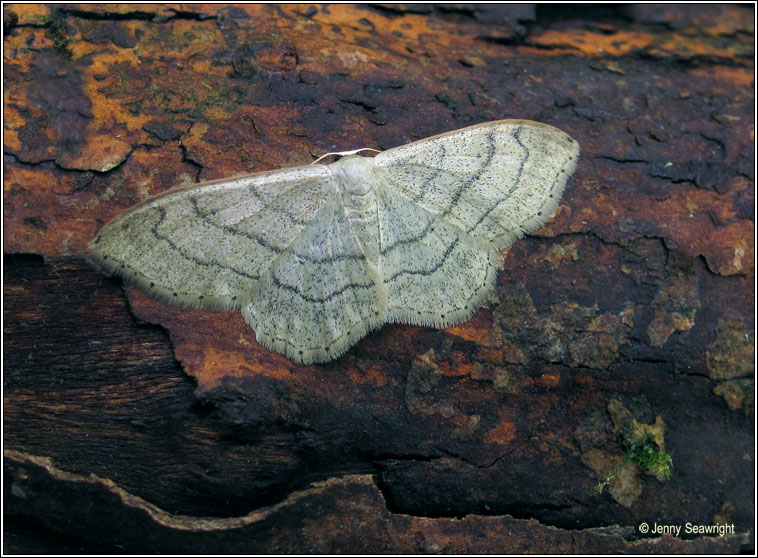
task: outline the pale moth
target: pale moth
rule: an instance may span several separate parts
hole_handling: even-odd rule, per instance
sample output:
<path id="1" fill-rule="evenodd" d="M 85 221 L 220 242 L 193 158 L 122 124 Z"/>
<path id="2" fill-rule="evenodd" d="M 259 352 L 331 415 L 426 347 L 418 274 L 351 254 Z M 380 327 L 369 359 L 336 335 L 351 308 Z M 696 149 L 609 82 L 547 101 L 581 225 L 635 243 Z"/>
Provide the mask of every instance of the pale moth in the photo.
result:
<path id="1" fill-rule="evenodd" d="M 578 159 L 579 144 L 560 129 L 521 119 L 489 122 L 424 139 L 367 157 L 348 151 L 336 162 L 262 172 L 178 189 L 145 201 L 106 224 L 91 244 L 91 255 L 104 270 L 132 282 L 156 298 L 179 305 L 211 309 L 239 309 L 263 346 L 281 352 L 297 363 L 327 362 L 340 356 L 367 333 L 389 321 L 442 328 L 469 319 L 493 289 L 502 260 L 499 251 L 524 234 L 540 227 L 553 213 Z"/>

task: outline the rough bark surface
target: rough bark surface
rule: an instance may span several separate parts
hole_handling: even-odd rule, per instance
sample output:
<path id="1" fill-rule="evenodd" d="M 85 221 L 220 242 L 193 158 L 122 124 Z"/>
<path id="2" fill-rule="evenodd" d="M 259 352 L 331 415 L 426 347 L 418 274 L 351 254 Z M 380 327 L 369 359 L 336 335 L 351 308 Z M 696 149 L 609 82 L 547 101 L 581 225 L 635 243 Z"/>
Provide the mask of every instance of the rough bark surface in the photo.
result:
<path id="1" fill-rule="evenodd" d="M 240 6 L 176 5 L 4 5 L 4 403 L 5 553 L 108 552 L 274 553 L 408 552 L 731 553 L 754 550 L 754 50 L 753 5 L 585 6 L 288 5 Z M 496 292 L 472 320 L 444 331 L 393 324 L 372 333 L 332 364 L 300 367 L 258 345 L 239 313 L 180 309 L 160 303 L 90 268 L 85 249 L 101 225 L 139 201 L 175 185 L 308 163 L 321 153 L 365 147 L 384 149 L 471 124 L 504 118 L 524 118 L 553 124 L 579 140 L 583 155 L 554 220 L 507 250 Z M 672 456 L 670 476 L 638 456 L 643 449 L 648 457 Z M 688 525 L 732 527 L 726 536 L 684 531 Z M 644 531 L 643 525 L 682 527 L 678 536 Z"/>

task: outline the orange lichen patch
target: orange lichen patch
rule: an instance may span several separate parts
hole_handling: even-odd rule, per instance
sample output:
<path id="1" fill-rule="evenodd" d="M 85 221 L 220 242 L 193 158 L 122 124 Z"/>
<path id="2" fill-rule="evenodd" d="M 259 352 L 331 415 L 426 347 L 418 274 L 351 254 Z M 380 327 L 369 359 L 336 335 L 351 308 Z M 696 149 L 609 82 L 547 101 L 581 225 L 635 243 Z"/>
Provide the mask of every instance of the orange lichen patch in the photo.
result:
<path id="1" fill-rule="evenodd" d="M 260 376 L 283 380 L 291 378 L 293 366 L 291 362 L 283 356 L 268 350 L 258 344 L 253 330 L 246 325 L 239 311 L 209 311 L 176 307 L 153 299 L 139 289 L 129 286 L 127 290 L 133 311 L 141 318 L 150 322 L 160 324 L 170 331 L 175 347 L 175 354 L 189 374 L 197 379 L 199 391 L 206 391 L 218 386 L 221 380 L 228 377 L 238 378 Z"/>
<path id="2" fill-rule="evenodd" d="M 132 148 L 130 142 L 120 139 L 117 131 L 108 131 L 110 132 L 92 133 L 86 135 L 86 142 L 82 144 L 74 155 L 63 154 L 56 159 L 63 168 L 82 170 L 91 170 L 99 172 L 106 172 L 123 163 Z"/>
<path id="3" fill-rule="evenodd" d="M 611 238 L 621 232 L 625 243 L 644 235 L 662 237 L 669 248 L 686 250 L 704 257 L 713 271 L 723 275 L 743 274 L 748 276 L 754 272 L 754 252 L 747 247 L 752 246 L 754 237 L 754 225 L 751 219 L 741 218 L 738 212 L 740 193 L 751 186 L 740 180 L 735 180 L 732 188 L 721 194 L 715 191 L 701 188 L 675 186 L 668 189 L 665 194 L 627 197 L 623 191 L 593 192 L 594 200 L 591 208 L 587 207 L 574 217 L 569 227 L 573 230 L 582 230 L 581 221 L 591 222 L 596 230 L 605 230 Z M 632 180 L 632 172 L 622 169 L 617 172 L 617 178 Z"/>
<path id="4" fill-rule="evenodd" d="M 249 377 L 259 375 L 279 379 L 288 379 L 292 373 L 287 367 L 274 367 L 269 360 L 262 361 L 251 358 L 246 358 L 244 354 L 222 350 L 216 344 L 207 342 L 199 344 L 195 341 L 186 340 L 177 347 L 176 355 L 188 373 L 197 379 L 199 391 L 207 391 L 216 387 L 226 378 L 232 378 Z"/>
<path id="5" fill-rule="evenodd" d="M 476 370 L 481 367 L 478 363 L 470 362 L 468 354 L 457 353 L 452 353 L 448 359 L 438 360 L 433 351 L 429 351 L 420 357 L 424 365 L 429 368 L 433 367 L 435 373 L 441 376 L 460 377 L 476 375 Z"/>
<path id="6" fill-rule="evenodd" d="M 691 35 L 680 31 L 661 33 L 654 35 L 646 32 L 617 30 L 609 34 L 598 33 L 593 30 L 573 29 L 569 31 L 549 30 L 529 38 L 529 42 L 545 47 L 550 47 L 549 55 L 576 53 L 577 49 L 584 55 L 595 57 L 610 56 L 622 56 L 634 52 L 642 51 L 661 56 L 679 56 L 685 58 L 696 56 L 707 56 L 733 59 L 746 56 L 751 53 L 751 44 L 734 41 L 725 42 L 719 37 L 704 37 L 699 32 Z M 609 70 L 624 74 L 623 70 L 615 71 L 612 66 Z"/>
<path id="7" fill-rule="evenodd" d="M 715 272 L 725 275 L 752 273 L 754 268 L 754 252 L 749 247 L 753 245 L 754 229 L 752 221 L 742 219 L 736 220 L 735 207 L 729 196 L 697 189 L 693 189 L 673 195 L 665 201 L 656 202 L 659 208 L 651 207 L 653 214 L 662 211 L 668 218 L 660 221 L 661 232 L 672 246 L 691 246 L 705 257 L 709 265 Z M 727 222 L 725 226 L 714 226 L 711 218 L 714 213 Z"/>
<path id="8" fill-rule="evenodd" d="M 39 25 L 41 19 L 50 16 L 51 6 L 46 4 L 34 3 L 20 3 L 12 5 L 13 12 L 18 16 L 18 25 Z M 6 6 L 7 8 L 11 6 Z"/>
<path id="9" fill-rule="evenodd" d="M 751 87 L 754 85 L 755 77 L 754 73 L 751 68 L 745 67 L 735 67 L 719 65 L 709 65 L 708 69 L 698 68 L 694 68 L 689 71 L 695 80 L 720 81 L 729 86 Z"/>
<path id="10" fill-rule="evenodd" d="M 562 374 L 558 373 L 547 374 L 543 374 L 536 378 L 535 379 L 535 385 L 546 388 L 553 388 L 559 385 L 561 379 L 561 375 Z"/>
<path id="11" fill-rule="evenodd" d="M 84 69 L 88 78 L 85 85 L 89 97 L 96 100 L 94 110 L 98 109 L 98 105 L 105 103 L 106 107 L 115 108 L 118 114 L 128 115 L 132 117 L 139 116 L 132 113 L 128 113 L 123 105 L 126 102 L 139 100 L 145 93 L 145 89 L 133 89 L 125 81 L 129 73 L 141 63 L 139 57 L 135 55 L 134 49 L 115 48 L 104 51 L 100 45 L 83 41 L 74 43 L 70 47 L 73 60 L 77 61 L 85 57 L 92 61 Z M 103 89 L 112 84 L 116 85 L 121 88 L 118 94 L 104 94 Z"/>
<path id="12" fill-rule="evenodd" d="M 5 146 L 17 152 L 20 159 L 32 162 L 53 158 L 63 168 L 104 172 L 112 169 L 122 163 L 132 148 L 133 140 L 129 137 L 130 133 L 126 116 L 118 117 L 119 109 L 105 102 L 92 103 L 83 84 L 84 79 L 77 70 L 64 63 L 57 64 L 57 73 L 50 75 L 56 69 L 56 63 L 49 58 L 39 64 L 47 74 L 44 86 L 47 90 L 34 90 L 24 91 L 18 83 L 11 87 L 12 91 L 6 95 L 6 103 L 13 99 L 14 104 L 32 107 L 31 116 L 34 120 L 21 121 L 12 118 L 11 124 L 14 128 L 13 139 Z M 67 92 L 57 99 L 51 90 L 59 88 Z"/>
<path id="13" fill-rule="evenodd" d="M 498 444 L 504 446 L 509 444 L 515 439 L 518 428 L 512 417 L 506 416 L 509 414 L 501 412 L 499 416 L 500 421 L 484 434 L 483 439 L 485 442 Z"/>
<path id="14" fill-rule="evenodd" d="M 14 143 L 19 141 L 16 131 L 23 126 L 26 120 L 24 116 L 19 111 L 17 107 L 11 105 L 11 103 L 17 103 L 20 99 L 13 99 L 10 91 L 7 87 L 4 92 L 5 98 L 3 113 L 4 119 L 3 123 L 4 127 L 4 135 L 3 140 L 5 145 L 17 149 L 21 146 Z M 8 134 L 13 133 L 13 143 L 11 146 Z"/>
<path id="15" fill-rule="evenodd" d="M 702 56 L 734 59 L 742 56 L 749 55 L 752 47 L 749 45 L 742 45 L 739 43 L 729 42 L 727 47 L 724 42 L 718 38 L 710 38 L 704 39 L 700 37 L 691 37 L 681 34 L 675 34 L 659 42 L 653 51 L 661 51 L 669 55 L 679 56 L 685 58 L 696 56 Z"/>
<path id="16" fill-rule="evenodd" d="M 4 190 L 5 251 L 41 254 L 50 257 L 72 254 L 86 255 L 88 245 L 102 225 L 135 203 L 172 186 L 193 181 L 188 166 L 180 161 L 182 157 L 176 146 L 162 146 L 149 150 L 140 149 L 103 184 L 102 179 L 89 173 L 63 171 L 51 164 L 30 167 L 6 166 Z M 175 160 L 174 166 L 165 162 Z"/>
<path id="17" fill-rule="evenodd" d="M 139 149 L 133 152 L 120 175 L 111 183 L 111 187 L 117 191 L 118 200 L 122 205 L 114 210 L 118 213 L 129 208 L 129 206 L 143 201 L 150 197 L 158 195 L 176 187 L 185 187 L 194 183 L 195 170 L 185 165 L 156 164 L 160 160 L 174 159 L 178 162 L 182 155 L 177 145 L 167 144 L 156 148 L 148 149 Z M 112 191 L 102 194 L 101 198 L 104 202 L 115 192 Z"/>
<path id="18" fill-rule="evenodd" d="M 382 366 L 377 363 L 373 363 L 366 370 L 360 370 L 357 368 L 350 368 L 347 373 L 350 380 L 357 384 L 371 384 L 380 387 L 384 386 L 388 380 L 387 376 L 384 374 Z"/>
<path id="19" fill-rule="evenodd" d="M 751 275 L 754 271 L 754 237 L 755 229 L 749 221 L 732 223 L 724 227 L 717 228 L 711 235 L 696 244 L 706 256 L 709 266 L 716 272 L 722 275 L 745 274 Z"/>
<path id="20" fill-rule="evenodd" d="M 480 345 L 493 346 L 498 345 L 492 325 L 492 313 L 486 310 L 479 310 L 471 319 L 456 325 L 446 328 L 446 331 L 463 339 L 474 342 Z"/>
<path id="21" fill-rule="evenodd" d="M 322 13 L 316 14 L 313 18 L 313 22 L 331 25 L 338 25 L 348 36 L 369 35 L 373 32 L 382 36 L 392 36 L 393 40 L 386 43 L 398 46 L 412 42 L 421 45 L 433 37 L 433 42 L 442 46 L 448 45 L 451 37 L 440 29 L 434 27 L 434 19 L 414 14 L 406 14 L 401 18 L 388 18 L 359 6 L 347 4 L 330 5 L 328 14 Z M 371 58 L 382 54 L 370 48 L 374 53 Z M 296 6 L 289 5 L 290 10 Z M 402 48 L 397 50 L 402 53 Z"/>
<path id="22" fill-rule="evenodd" d="M 579 51 L 583 54 L 590 56 L 620 56 L 636 51 L 645 50 L 653 44 L 654 38 L 650 34 L 637 32 L 619 31 L 611 35 L 600 34 L 587 30 L 573 29 L 569 32 L 548 30 L 541 34 L 530 37 L 530 42 L 543 46 L 558 47 L 567 47 L 575 52 Z"/>
<path id="23" fill-rule="evenodd" d="M 87 244 L 91 223 L 82 218 L 92 198 L 87 192 L 73 192 L 70 196 L 66 194 L 78 187 L 74 184 L 79 177 L 69 175 L 62 179 L 48 168 L 37 167 L 32 169 L 8 165 L 5 169 L 4 194 L 4 250 L 8 252 L 33 252 L 48 255 L 79 253 Z M 29 199 L 35 200 L 33 204 L 29 203 Z"/>
<path id="24" fill-rule="evenodd" d="M 21 149 L 21 142 L 19 138 L 18 134 L 15 130 L 9 129 L 5 129 L 3 135 L 3 141 L 4 145 L 11 150 L 17 150 Z M 9 126 L 13 126 L 12 120 L 9 124 Z M 7 118 L 5 122 L 8 122 Z"/>

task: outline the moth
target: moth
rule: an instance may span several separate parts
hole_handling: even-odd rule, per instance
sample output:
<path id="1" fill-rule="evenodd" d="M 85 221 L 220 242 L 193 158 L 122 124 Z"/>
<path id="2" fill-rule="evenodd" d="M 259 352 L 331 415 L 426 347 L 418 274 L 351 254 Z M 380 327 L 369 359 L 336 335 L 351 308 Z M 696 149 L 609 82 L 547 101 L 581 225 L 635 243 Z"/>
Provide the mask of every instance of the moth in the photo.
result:
<path id="1" fill-rule="evenodd" d="M 501 120 L 468 127 L 390 149 L 369 157 L 346 151 L 338 162 L 275 170 L 203 183 L 171 191 L 137 205 L 104 226 L 89 247 L 94 259 L 106 272 L 120 276 L 161 300 L 183 306 L 213 309 L 240 309 L 261 345 L 285 354 L 296 363 L 319 363 L 336 359 L 369 332 L 390 321 L 441 328 L 469 319 L 494 288 L 497 272 L 503 263 L 499 251 L 523 235 L 540 227 L 554 212 L 579 156 L 579 144 L 565 133 L 549 125 L 523 120 Z"/>

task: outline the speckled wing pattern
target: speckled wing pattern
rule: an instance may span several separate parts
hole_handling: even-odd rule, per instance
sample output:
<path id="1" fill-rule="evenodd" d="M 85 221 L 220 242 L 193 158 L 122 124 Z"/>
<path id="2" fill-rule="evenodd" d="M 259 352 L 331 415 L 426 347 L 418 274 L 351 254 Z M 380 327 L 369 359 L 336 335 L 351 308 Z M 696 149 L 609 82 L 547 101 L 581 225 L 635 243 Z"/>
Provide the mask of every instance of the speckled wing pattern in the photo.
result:
<path id="1" fill-rule="evenodd" d="M 524 234 L 539 228 L 555 211 L 566 183 L 575 168 L 579 153 L 579 144 L 565 133 L 549 125 L 524 120 L 506 120 L 478 125 L 426 139 L 380 153 L 374 159 L 390 187 L 401 193 L 412 203 L 455 226 L 476 241 L 499 251 Z"/>
<path id="2" fill-rule="evenodd" d="M 557 128 L 535 122 L 514 120 L 488 123 L 440 135 L 380 153 L 375 158 L 377 173 L 388 197 L 399 198 L 386 214 L 392 216 L 387 229 L 414 228 L 413 243 L 406 243 L 401 255 L 388 249 L 385 273 L 389 304 L 388 318 L 392 321 L 442 327 L 468 319 L 493 289 L 501 260 L 498 251 L 516 239 L 542 225 L 556 209 L 567 180 L 574 170 L 578 156 L 578 143 Z"/>
<path id="3" fill-rule="evenodd" d="M 386 301 L 381 286 L 381 280 L 367 261 L 339 198 L 333 195 L 327 198 L 319 214 L 290 245 L 288 249 L 273 261 L 261 279 L 251 301 L 241 309 L 244 318 L 256 332 L 258 342 L 287 355 L 297 362 L 324 362 L 337 357 L 369 331 L 385 322 Z"/>
<path id="4" fill-rule="evenodd" d="M 213 309 L 238 308 L 249 301 L 259 282 L 270 266 L 312 222 L 329 197 L 329 173 L 325 166 L 306 166 L 277 172 L 263 173 L 206 183 L 164 194 L 134 207 L 105 226 L 90 245 L 90 253 L 103 269 L 136 284 L 159 299 L 181 305 Z"/>
<path id="5" fill-rule="evenodd" d="M 564 133 L 548 125 L 528 121 L 508 120 L 483 124 L 422 140 L 380 153 L 374 158 L 350 157 L 329 165 L 314 165 L 260 173 L 181 189 L 146 201 L 106 225 L 91 244 L 91 254 L 103 269 L 133 282 L 157 298 L 185 306 L 221 309 L 239 308 L 260 343 L 304 364 L 336 359 L 371 330 L 389 321 L 443 327 L 469 318 L 492 291 L 501 262 L 498 250 L 544 223 L 554 211 L 578 157 L 578 144 Z"/>

